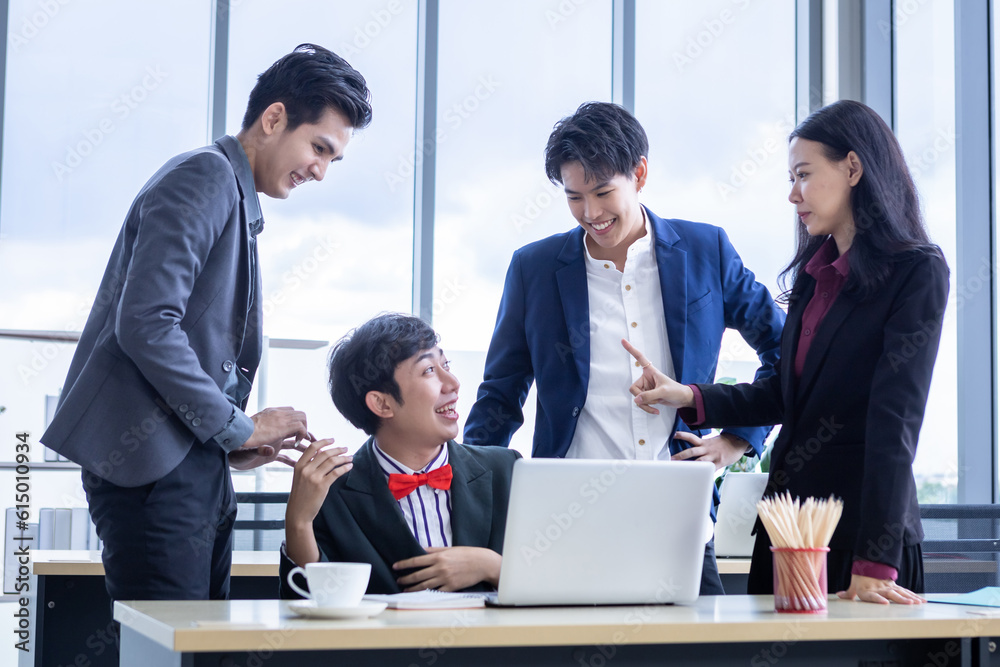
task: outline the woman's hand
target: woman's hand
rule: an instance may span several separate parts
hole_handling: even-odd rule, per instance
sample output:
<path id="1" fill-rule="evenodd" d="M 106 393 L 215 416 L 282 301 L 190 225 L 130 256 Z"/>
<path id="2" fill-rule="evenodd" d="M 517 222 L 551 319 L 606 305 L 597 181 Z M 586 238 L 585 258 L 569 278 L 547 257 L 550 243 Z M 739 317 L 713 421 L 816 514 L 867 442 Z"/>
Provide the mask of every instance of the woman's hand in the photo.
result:
<path id="1" fill-rule="evenodd" d="M 688 386 L 678 383 L 667 376 L 651 364 L 642 353 L 626 340 L 622 339 L 622 345 L 642 367 L 642 376 L 629 389 L 630 393 L 634 396 L 636 405 L 641 409 L 650 414 L 659 414 L 659 410 L 649 406 L 656 404 L 663 404 L 677 408 L 683 408 L 694 407 L 694 393 Z"/>
<path id="2" fill-rule="evenodd" d="M 840 598 L 850 600 L 857 598 L 862 601 L 880 604 L 888 604 L 892 602 L 900 604 L 920 604 L 926 602 L 923 598 L 890 580 L 886 580 L 852 574 L 849 590 L 836 593 Z"/>

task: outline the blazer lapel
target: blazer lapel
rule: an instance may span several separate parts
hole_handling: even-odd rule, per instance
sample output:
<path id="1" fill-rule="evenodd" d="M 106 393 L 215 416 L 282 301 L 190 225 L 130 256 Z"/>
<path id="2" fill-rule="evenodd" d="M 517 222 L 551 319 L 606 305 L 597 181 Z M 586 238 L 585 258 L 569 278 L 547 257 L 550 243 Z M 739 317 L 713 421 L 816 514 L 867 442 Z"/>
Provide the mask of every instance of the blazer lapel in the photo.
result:
<path id="1" fill-rule="evenodd" d="M 811 276 L 802 272 L 793 288 L 787 316 L 782 335 L 781 354 L 782 393 L 786 419 L 795 415 L 794 407 L 795 389 L 799 381 L 795 374 L 795 360 L 801 328 L 803 312 L 814 291 L 815 281 Z"/>
<path id="2" fill-rule="evenodd" d="M 451 500 L 452 546 L 483 546 L 489 543 L 493 512 L 492 499 L 492 472 L 484 467 L 454 442 L 449 441 L 449 461 L 452 466 L 453 476 L 451 491 Z"/>
<path id="3" fill-rule="evenodd" d="M 801 396 L 810 389 L 812 384 L 815 380 L 822 363 L 832 344 L 837 331 L 857 305 L 855 299 L 841 292 L 820 324 L 818 331 L 806 355 L 803 371 L 798 384 L 796 395 Z"/>
<path id="4" fill-rule="evenodd" d="M 654 244 L 669 347 L 677 380 L 683 382 L 684 355 L 686 336 L 687 312 L 687 252 L 675 246 L 680 238 L 670 226 L 646 208 L 646 212 L 649 217 L 654 236 Z"/>
<path id="5" fill-rule="evenodd" d="M 557 259 L 565 265 L 556 270 L 557 283 L 570 345 L 578 374 L 585 389 L 589 380 L 590 356 L 590 334 L 589 301 L 586 270 L 583 253 L 583 229 L 578 229 L 579 233 L 570 233 Z"/>
<path id="6" fill-rule="evenodd" d="M 341 494 L 348 509 L 372 545 L 387 563 L 392 563 L 426 553 L 410 531 L 396 502 L 389 491 L 383 473 L 372 448 L 374 441 L 370 438 L 353 457 L 353 468 Z"/>

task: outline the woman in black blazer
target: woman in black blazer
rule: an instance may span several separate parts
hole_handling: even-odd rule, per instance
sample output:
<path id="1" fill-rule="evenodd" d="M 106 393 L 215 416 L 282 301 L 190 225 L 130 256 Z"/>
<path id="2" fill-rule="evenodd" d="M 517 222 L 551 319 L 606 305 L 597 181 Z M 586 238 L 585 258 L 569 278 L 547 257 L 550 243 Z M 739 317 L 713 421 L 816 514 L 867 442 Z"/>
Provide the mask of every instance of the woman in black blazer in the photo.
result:
<path id="1" fill-rule="evenodd" d="M 895 136 L 874 111 L 859 102 L 839 101 L 813 113 L 791 133 L 789 146 L 790 196 L 800 219 L 796 255 L 781 276 L 792 280 L 792 288 L 783 295 L 789 309 L 782 339 L 780 365 L 775 375 L 747 385 L 680 385 L 650 366 L 640 352 L 623 341 L 645 370 L 631 390 L 639 407 L 652 413 L 657 402 L 677 406 L 682 419 L 691 427 L 782 425 L 773 449 L 766 497 L 789 491 L 794 498 L 840 496 L 845 510 L 829 546 L 828 587 L 843 597 L 881 603 L 917 603 L 923 589 L 922 532 L 912 468 L 947 301 L 949 270 L 939 248 L 930 243 L 922 221 L 915 189 Z M 774 591 L 769 537 L 759 523 L 747 591 L 765 595 Z M 674 458 L 695 460 L 702 454 L 694 446 Z"/>

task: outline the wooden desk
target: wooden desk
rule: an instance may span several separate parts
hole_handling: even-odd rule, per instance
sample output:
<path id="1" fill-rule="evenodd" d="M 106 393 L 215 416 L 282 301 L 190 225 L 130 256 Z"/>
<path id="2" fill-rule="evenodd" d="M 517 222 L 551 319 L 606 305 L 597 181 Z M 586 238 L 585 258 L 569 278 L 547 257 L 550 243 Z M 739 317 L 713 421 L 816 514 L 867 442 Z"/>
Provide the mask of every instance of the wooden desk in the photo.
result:
<path id="1" fill-rule="evenodd" d="M 34 667 L 55 667 L 61 665 L 85 665 L 89 667 L 117 667 L 111 606 L 104 582 L 104 568 L 99 551 L 56 551 L 32 551 L 32 571 L 36 578 L 33 589 L 36 594 L 32 620 L 32 655 L 20 656 L 20 665 Z M 231 593 L 232 599 L 256 599 L 277 597 L 278 551 L 249 552 L 238 551 L 233 554 Z"/>
<path id="2" fill-rule="evenodd" d="M 775 614 L 772 596 L 723 596 L 702 598 L 690 607 L 665 605 L 427 611 L 387 611 L 371 619 L 343 621 L 305 620 L 290 614 L 285 601 L 271 600 L 212 602 L 120 602 L 115 604 L 115 619 L 122 623 L 122 665 L 193 667 L 224 664 L 310 667 L 318 664 L 447 666 L 455 665 L 589 665 L 594 667 L 648 664 L 769 665 L 839 665 L 873 661 L 896 665 L 980 665 L 990 663 L 989 642 L 1000 634 L 1000 618 L 971 615 L 970 608 L 955 605 L 883 606 L 832 599 L 826 616 Z"/>
<path id="3" fill-rule="evenodd" d="M 32 551 L 33 575 L 98 576 L 103 577 L 104 569 L 100 551 L 59 550 Z M 231 573 L 232 577 L 278 577 L 279 557 L 278 551 L 234 551 Z"/>

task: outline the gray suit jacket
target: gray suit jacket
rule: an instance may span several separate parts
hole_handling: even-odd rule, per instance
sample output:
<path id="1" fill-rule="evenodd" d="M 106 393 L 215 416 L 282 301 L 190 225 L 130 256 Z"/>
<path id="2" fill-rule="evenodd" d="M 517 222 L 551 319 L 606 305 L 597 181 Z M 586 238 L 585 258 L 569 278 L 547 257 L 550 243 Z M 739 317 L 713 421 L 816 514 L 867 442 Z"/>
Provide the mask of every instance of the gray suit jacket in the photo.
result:
<path id="1" fill-rule="evenodd" d="M 214 144 L 172 158 L 148 181 L 134 200 L 117 240 L 68 373 L 54 420 L 41 438 L 44 443 L 96 475 L 119 486 L 134 487 L 158 480 L 178 465 L 196 441 L 231 451 L 241 446 L 253 431 L 252 420 L 242 411 L 261 353 L 261 299 L 254 233 L 263 225 L 250 165 L 239 141 L 228 135 Z"/>

